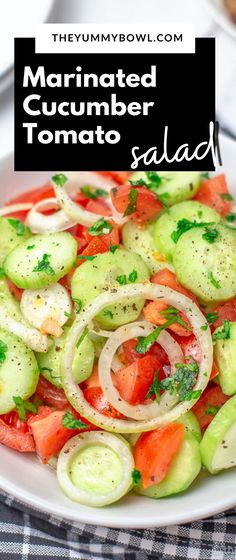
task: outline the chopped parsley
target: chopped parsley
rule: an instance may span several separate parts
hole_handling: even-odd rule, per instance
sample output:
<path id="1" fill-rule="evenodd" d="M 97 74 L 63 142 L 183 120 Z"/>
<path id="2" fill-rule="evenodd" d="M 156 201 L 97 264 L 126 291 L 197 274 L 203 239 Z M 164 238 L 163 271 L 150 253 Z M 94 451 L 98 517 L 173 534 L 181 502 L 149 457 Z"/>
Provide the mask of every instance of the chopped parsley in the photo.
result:
<path id="1" fill-rule="evenodd" d="M 5 276 L 5 272 L 3 267 L 0 267 L 0 279 L 1 279 Z"/>
<path id="2" fill-rule="evenodd" d="M 209 172 L 204 172 L 200 175 L 205 179 L 209 179 L 210 177 Z"/>
<path id="3" fill-rule="evenodd" d="M 137 204 L 138 192 L 135 188 L 131 188 L 130 192 L 129 190 L 128 201 L 129 199 L 128 205 L 123 215 L 124 217 L 129 215 L 132 214 L 137 211 Z"/>
<path id="4" fill-rule="evenodd" d="M 212 284 L 216 289 L 220 289 L 221 287 L 220 283 L 217 280 L 213 275 L 213 274 L 210 270 L 208 273 L 208 278 Z"/>
<path id="5" fill-rule="evenodd" d="M 123 275 L 120 275 L 116 277 L 116 281 L 121 285 L 126 285 L 127 283 L 127 277 L 124 273 Z"/>
<path id="6" fill-rule="evenodd" d="M 206 314 L 206 319 L 208 323 L 208 324 L 212 324 L 213 323 L 219 319 L 219 314 L 216 312 L 210 312 Z"/>
<path id="7" fill-rule="evenodd" d="M 231 201 L 233 200 L 233 196 L 228 193 L 224 193 L 220 194 L 220 197 L 222 200 Z"/>
<path id="8" fill-rule="evenodd" d="M 74 303 L 75 303 L 76 311 L 76 313 L 80 313 L 81 310 L 83 305 L 81 300 L 76 298 L 72 298 Z"/>
<path id="9" fill-rule="evenodd" d="M 133 283 L 134 282 L 137 280 L 138 275 L 136 270 L 134 270 L 129 274 L 128 278 L 129 282 Z"/>
<path id="10" fill-rule="evenodd" d="M 162 311 L 160 311 L 160 314 L 164 316 L 163 317 L 169 320 L 170 319 L 174 319 L 174 322 L 176 322 L 186 329 L 186 330 L 190 331 L 192 330 L 189 326 L 178 314 L 178 310 L 175 308 L 170 306 L 166 309 Z"/>
<path id="11" fill-rule="evenodd" d="M 185 218 L 182 218 L 184 219 L 178 221 L 177 225 L 177 229 L 175 230 L 171 233 L 171 237 L 175 244 L 177 242 L 182 234 L 188 231 L 193 228 L 199 227 L 203 228 L 203 227 L 207 228 L 209 226 L 213 225 L 213 222 L 196 222 L 196 220 L 192 221 L 191 221 Z"/>
<path id="12" fill-rule="evenodd" d="M 53 370 L 52 369 L 52 368 L 45 367 L 41 367 L 40 370 L 41 372 L 46 371 L 47 371 L 51 374 Z"/>
<path id="13" fill-rule="evenodd" d="M 109 234 L 112 230 L 113 229 L 111 223 L 103 218 L 101 218 L 93 224 L 88 230 L 89 234 L 93 236 L 99 236 Z"/>
<path id="14" fill-rule="evenodd" d="M 103 315 L 105 316 L 109 316 L 112 320 L 114 316 L 114 315 L 112 311 L 110 310 L 104 310 Z"/>
<path id="15" fill-rule="evenodd" d="M 226 221 L 231 222 L 231 223 L 236 221 L 236 214 L 234 213 L 230 213 L 225 216 Z"/>
<path id="16" fill-rule="evenodd" d="M 77 342 L 76 347 L 78 348 L 80 346 L 84 339 L 87 335 L 89 331 L 88 328 L 85 328 Z"/>
<path id="17" fill-rule="evenodd" d="M 19 396 L 13 396 L 13 400 L 17 409 L 19 418 L 22 422 L 26 422 L 27 418 L 25 413 L 30 412 L 34 414 L 37 414 L 38 410 L 38 404 L 27 401 L 25 401 Z"/>
<path id="18" fill-rule="evenodd" d="M 82 260 L 82 259 L 85 260 L 91 261 L 95 259 L 97 255 L 79 255 L 77 258 L 77 259 Z"/>
<path id="19" fill-rule="evenodd" d="M 34 244 L 32 245 L 27 246 L 27 250 L 31 250 L 36 246 Z"/>
<path id="20" fill-rule="evenodd" d="M 57 174 L 52 177 L 52 181 L 58 186 L 62 186 L 62 188 L 67 181 L 69 179 L 62 173 L 59 174 Z"/>
<path id="21" fill-rule="evenodd" d="M 68 411 L 68 412 L 65 413 L 62 418 L 62 425 L 67 428 L 72 430 L 79 429 L 84 429 L 88 428 L 88 425 L 80 420 L 74 417 L 73 414 Z"/>
<path id="22" fill-rule="evenodd" d="M 161 386 L 159 381 L 158 378 L 159 369 L 158 369 L 154 376 L 152 384 L 147 394 L 146 393 L 145 399 L 146 399 L 152 396 L 155 396 L 157 402 L 160 403 L 160 390 Z"/>
<path id="23" fill-rule="evenodd" d="M 219 410 L 220 408 L 220 406 L 208 406 L 205 411 L 205 413 L 211 415 L 211 416 L 215 416 Z"/>
<path id="24" fill-rule="evenodd" d="M 202 325 L 201 328 L 202 331 L 206 331 L 208 327 L 208 325 Z"/>
<path id="25" fill-rule="evenodd" d="M 201 237 L 210 243 L 211 243 L 215 242 L 219 235 L 219 231 L 214 228 L 209 229 L 211 228 L 206 227 L 205 229 L 205 233 Z"/>
<path id="26" fill-rule="evenodd" d="M 176 372 L 172 376 L 162 380 L 160 383 L 160 387 L 168 391 L 171 395 L 177 393 L 179 397 L 180 402 L 188 400 L 197 399 L 201 394 L 201 390 L 193 390 L 199 371 L 199 366 L 196 361 L 192 361 L 187 364 L 181 363 L 175 364 Z"/>
<path id="27" fill-rule="evenodd" d="M 25 226 L 22 221 L 16 219 L 10 218 L 8 218 L 8 221 L 11 226 L 15 229 L 17 236 L 21 236 L 24 235 L 27 228 Z"/>
<path id="28" fill-rule="evenodd" d="M 218 330 L 218 329 L 213 333 L 212 337 L 213 341 L 229 339 L 230 337 L 230 323 L 228 320 L 224 320 L 223 322 L 223 326 L 221 330 Z"/>
<path id="29" fill-rule="evenodd" d="M 107 197 L 108 195 L 107 191 L 87 185 L 86 185 L 81 188 L 81 191 L 84 195 L 93 200 L 97 199 L 99 197 Z"/>
<path id="30" fill-rule="evenodd" d="M 49 255 L 45 253 L 42 259 L 38 261 L 38 264 L 34 267 L 33 272 L 46 272 L 44 273 L 52 276 L 55 275 L 55 272 L 51 266 L 49 260 L 50 255 Z"/>
<path id="31" fill-rule="evenodd" d="M 68 312 L 66 312 L 65 310 L 64 315 L 68 318 L 72 317 L 72 314 Z"/>
<path id="32" fill-rule="evenodd" d="M 114 254 L 118 248 L 120 246 L 118 245 L 110 245 L 109 250 L 112 254 Z"/>
<path id="33" fill-rule="evenodd" d="M 174 323 L 178 322 L 179 324 L 179 320 L 183 321 L 182 320 L 179 316 L 174 314 L 162 325 L 161 325 L 154 329 L 152 333 L 151 333 L 145 337 L 139 337 L 139 341 L 136 347 L 136 352 L 140 354 L 145 354 L 156 341 L 162 331 L 163 330 L 167 328 Z"/>
<path id="34" fill-rule="evenodd" d="M 138 484 L 141 480 L 142 476 L 141 478 L 141 472 L 137 469 L 133 469 L 132 473 L 131 471 L 131 476 L 134 484 Z"/>
<path id="35" fill-rule="evenodd" d="M 0 365 L 3 364 L 6 359 L 6 355 L 8 348 L 8 347 L 1 339 L 0 341 Z"/>
<path id="36" fill-rule="evenodd" d="M 169 208 L 166 204 L 166 198 L 170 197 L 169 196 L 169 195 L 170 194 L 166 193 L 159 194 L 158 190 L 161 185 L 166 182 L 170 179 L 166 177 L 162 177 L 156 172 L 148 171 L 150 172 L 145 172 L 145 174 L 147 178 L 147 180 L 145 180 L 145 178 L 134 181 L 130 180 L 129 182 L 132 186 L 136 187 L 141 186 L 145 187 L 153 193 L 156 197 L 162 204 L 164 208 Z"/>

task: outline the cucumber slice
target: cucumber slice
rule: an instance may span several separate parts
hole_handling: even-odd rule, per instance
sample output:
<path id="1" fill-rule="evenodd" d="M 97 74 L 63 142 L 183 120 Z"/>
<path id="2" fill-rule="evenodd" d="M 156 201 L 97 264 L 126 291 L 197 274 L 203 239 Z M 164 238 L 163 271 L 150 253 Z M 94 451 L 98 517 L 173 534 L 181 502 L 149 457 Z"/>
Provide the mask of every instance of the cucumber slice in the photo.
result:
<path id="1" fill-rule="evenodd" d="M 53 344 L 47 353 L 37 353 L 36 356 L 40 371 L 45 378 L 58 388 L 62 388 L 60 369 L 60 363 L 62 351 L 69 329 L 69 328 L 65 326 L 63 335 L 59 338 L 53 338 Z M 92 373 L 95 356 L 95 352 L 94 345 L 89 336 L 86 336 L 79 346 L 75 351 L 73 366 L 73 373 L 75 381 L 79 384 L 86 380 Z"/>
<path id="2" fill-rule="evenodd" d="M 169 471 L 165 478 L 161 482 L 146 489 L 140 484 L 134 487 L 134 491 L 139 494 L 147 496 L 155 499 L 164 497 L 184 491 L 190 486 L 201 470 L 201 460 L 199 444 L 195 436 L 189 432 L 185 432 L 181 448 L 174 459 Z"/>
<path id="3" fill-rule="evenodd" d="M 172 260 L 176 245 L 170 236 L 177 228 L 178 222 L 184 218 L 198 223 L 203 222 L 219 222 L 221 218 L 219 214 L 214 210 L 196 201 L 188 201 L 177 204 L 170 208 L 169 212 L 163 213 L 157 220 L 153 229 L 154 243 L 157 248 L 168 260 Z"/>
<path id="4" fill-rule="evenodd" d="M 162 182 L 158 187 L 158 195 L 164 195 L 164 200 L 167 205 L 171 206 L 177 203 L 193 198 L 199 189 L 201 182 L 201 174 L 198 172 L 159 172 L 158 170 L 157 175 L 162 178 Z M 148 182 L 147 176 L 145 172 L 137 172 L 132 175 L 132 181 L 143 179 Z"/>
<path id="5" fill-rule="evenodd" d="M 219 234 L 216 240 L 212 244 L 202 238 L 203 234 L 202 228 L 193 228 L 182 235 L 177 242 L 173 258 L 173 262 L 178 279 L 182 285 L 190 290 L 203 302 L 216 302 L 232 298 L 236 293 L 236 231 L 219 224 L 213 227 Z"/>
<path id="6" fill-rule="evenodd" d="M 12 218 L 8 219 L 9 218 L 0 217 L 1 244 L 0 247 L 0 266 L 1 266 L 6 256 L 17 246 L 27 239 L 32 235 L 30 229 L 23 224 L 23 223 L 18 220 Z"/>
<path id="7" fill-rule="evenodd" d="M 22 322 L 23 318 L 20 310 L 20 306 L 18 302 L 11 293 L 8 287 L 7 283 L 5 279 L 1 279 L 0 282 L 0 307 L 4 307 L 8 313 L 8 315 L 18 321 Z M 4 328 L 4 325 L 1 326 Z"/>
<path id="8" fill-rule="evenodd" d="M 220 386 L 221 386 L 223 393 L 230 396 L 236 393 L 236 322 L 232 322 L 234 323 L 230 323 L 230 339 L 216 340 L 214 347 L 214 353 L 216 361 L 219 371 L 219 375 L 218 377 Z M 222 330 L 222 327 L 220 327 L 214 332 L 216 333 Z"/>
<path id="9" fill-rule="evenodd" d="M 64 446 L 59 455 L 57 466 L 57 474 L 59 483 L 62 489 L 70 499 L 89 506 L 100 507 L 110 504 L 118 500 L 129 491 L 132 485 L 132 479 L 131 474 L 134 467 L 134 460 L 128 443 L 120 436 L 116 436 L 107 432 L 98 431 L 96 432 L 88 432 L 82 433 L 70 439 Z"/>
<path id="10" fill-rule="evenodd" d="M 117 278 L 119 278 L 123 281 L 130 282 L 129 277 L 133 272 L 137 273 L 133 279 L 133 282 L 138 283 L 148 281 L 150 274 L 147 266 L 139 255 L 122 249 L 117 249 L 114 254 L 110 252 L 98 254 L 94 260 L 83 263 L 75 272 L 72 278 L 71 287 L 73 299 L 81 299 L 83 307 L 104 291 L 121 286 Z M 97 315 L 96 319 L 100 326 L 107 329 L 112 329 L 124 324 L 135 321 L 138 317 L 140 313 L 144 303 L 143 299 L 135 298 L 134 300 L 122 302 L 118 304 L 110 306 Z"/>
<path id="11" fill-rule="evenodd" d="M 231 468 L 236 465 L 236 394 L 224 404 L 215 416 L 205 432 L 200 445 L 200 449 L 203 463 L 210 473 L 214 474 L 223 469 Z"/>
<path id="12" fill-rule="evenodd" d="M 139 254 L 146 263 L 153 274 L 161 269 L 166 268 L 173 270 L 173 266 L 164 259 L 160 261 L 160 256 L 155 246 L 153 238 L 153 224 L 147 224 L 141 227 L 134 222 L 130 221 L 123 226 L 122 231 L 122 237 L 124 245 L 128 250 Z"/>
<path id="13" fill-rule="evenodd" d="M 29 398 L 35 391 L 39 376 L 39 372 L 36 359 L 33 353 L 21 340 L 11 333 L 0 329 L 0 341 L 6 345 L 6 349 L 5 360 L 0 365 L 0 414 L 4 414 L 9 412 L 15 408 L 13 397 L 18 396 L 25 400 Z"/>
<path id="14" fill-rule="evenodd" d="M 181 423 L 184 425 L 185 429 L 186 432 L 191 434 L 196 438 L 198 442 L 200 442 L 202 437 L 201 432 L 201 430 L 197 419 L 195 415 L 192 411 L 188 411 L 188 412 L 180 416 L 176 421 L 176 423 Z"/>
<path id="15" fill-rule="evenodd" d="M 34 289 L 47 287 L 55 283 L 69 272 L 75 261 L 77 253 L 77 244 L 71 233 L 61 232 L 60 233 L 40 235 L 35 235 L 15 248 L 7 257 L 4 262 L 4 268 L 6 275 L 20 288 L 27 289 Z"/>

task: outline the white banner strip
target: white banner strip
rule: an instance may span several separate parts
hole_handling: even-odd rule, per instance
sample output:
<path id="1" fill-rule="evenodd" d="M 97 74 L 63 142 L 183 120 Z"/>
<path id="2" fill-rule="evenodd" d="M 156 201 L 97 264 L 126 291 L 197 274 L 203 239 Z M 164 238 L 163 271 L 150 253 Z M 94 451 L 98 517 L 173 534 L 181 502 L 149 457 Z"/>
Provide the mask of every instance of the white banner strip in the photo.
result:
<path id="1" fill-rule="evenodd" d="M 36 53 L 83 53 L 87 54 L 94 53 L 195 53 L 195 26 L 191 24 L 168 23 L 152 24 L 80 24 L 66 24 L 43 24 L 36 27 Z"/>

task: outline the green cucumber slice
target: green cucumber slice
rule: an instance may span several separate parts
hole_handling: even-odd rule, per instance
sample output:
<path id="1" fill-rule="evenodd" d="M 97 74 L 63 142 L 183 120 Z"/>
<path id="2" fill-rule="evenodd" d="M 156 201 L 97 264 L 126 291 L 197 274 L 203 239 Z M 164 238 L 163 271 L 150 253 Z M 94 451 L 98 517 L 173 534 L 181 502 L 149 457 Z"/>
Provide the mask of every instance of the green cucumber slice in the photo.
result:
<path id="1" fill-rule="evenodd" d="M 7 283 L 5 279 L 1 279 L 0 282 L 0 307 L 4 307 L 8 313 L 8 315 L 18 321 L 23 322 L 23 318 L 20 310 L 20 306 L 18 302 L 11 293 L 8 287 Z M 1 326 L 4 327 L 4 325 Z"/>
<path id="2" fill-rule="evenodd" d="M 53 338 L 53 344 L 47 353 L 37 353 L 36 356 L 40 371 L 45 378 L 58 388 L 62 388 L 60 369 L 60 363 L 62 351 L 69 329 L 69 328 L 65 326 L 63 334 L 60 338 Z M 73 370 L 74 378 L 78 384 L 82 383 L 84 381 L 91 375 L 95 357 L 95 351 L 93 343 L 87 335 L 75 351 L 73 366 Z"/>
<path id="3" fill-rule="evenodd" d="M 4 268 L 6 275 L 20 288 L 27 289 L 32 289 L 43 288 L 54 284 L 71 270 L 76 258 L 77 252 L 77 244 L 71 233 L 62 232 L 58 233 L 41 235 L 35 235 L 19 245 L 8 255 L 4 262 Z"/>
<path id="4" fill-rule="evenodd" d="M 198 475 L 201 469 L 201 460 L 199 444 L 195 436 L 189 432 L 185 432 L 183 442 L 180 450 L 174 459 L 169 471 L 167 475 L 159 484 L 151 486 L 145 490 L 141 484 L 139 484 L 133 488 L 136 493 L 157 499 L 182 492 L 187 489 Z"/>
<path id="5" fill-rule="evenodd" d="M 88 432 L 82 433 L 70 439 L 64 446 L 59 455 L 57 466 L 57 474 L 59 483 L 62 489 L 70 499 L 89 506 L 100 507 L 110 504 L 118 500 L 129 491 L 132 485 L 132 478 L 131 474 L 134 467 L 134 460 L 128 443 L 122 437 L 106 432 L 99 431 L 95 432 Z"/>
<path id="6" fill-rule="evenodd" d="M 236 230 L 217 224 L 213 227 L 219 233 L 217 238 L 212 244 L 204 239 L 202 228 L 193 228 L 182 235 L 177 242 L 174 254 L 173 261 L 174 266 L 178 279 L 182 285 L 189 289 L 203 302 L 216 302 L 232 298 L 236 293 Z"/>
<path id="7" fill-rule="evenodd" d="M 230 468 L 236 465 L 236 394 L 224 404 L 215 416 L 203 435 L 200 445 L 200 449 L 203 463 L 210 473 L 214 474 L 221 470 Z"/>
<path id="8" fill-rule="evenodd" d="M 0 341 L 5 344 L 7 348 L 4 361 L 0 365 L 0 414 L 4 414 L 9 412 L 15 408 L 13 397 L 18 396 L 25 400 L 29 398 L 35 391 L 39 376 L 39 372 L 36 359 L 33 353 L 21 340 L 11 333 L 0 329 Z"/>
<path id="9" fill-rule="evenodd" d="M 29 228 L 23 225 L 23 223 L 18 220 L 12 218 L 8 218 L 0 217 L 0 230 L 1 234 L 0 257 L 0 266 L 1 266 L 5 258 L 13 249 L 31 236 L 32 234 Z"/>
<path id="10" fill-rule="evenodd" d="M 141 227 L 134 222 L 130 221 L 123 226 L 122 231 L 122 237 L 124 245 L 128 250 L 139 254 L 146 263 L 151 271 L 153 273 L 157 272 L 162 269 L 165 268 L 173 269 L 172 265 L 168 262 L 164 260 L 161 260 L 153 240 L 153 224 L 147 224 Z"/>
<path id="11" fill-rule="evenodd" d="M 157 191 L 159 196 L 163 196 L 163 199 L 167 206 L 171 206 L 174 204 L 193 198 L 199 189 L 201 182 L 201 174 L 198 172 L 159 172 L 158 170 L 157 175 L 162 178 L 162 181 L 158 187 Z M 146 173 L 142 171 L 143 172 L 137 172 L 132 175 L 132 182 L 143 178 L 146 182 L 150 182 L 148 181 Z"/>
<path id="12" fill-rule="evenodd" d="M 180 416 L 176 421 L 176 423 L 181 423 L 184 425 L 186 432 L 191 434 L 196 438 L 198 442 L 200 442 L 202 437 L 201 432 L 201 430 L 197 419 L 195 415 L 192 411 L 188 411 L 188 412 Z"/>
<path id="13" fill-rule="evenodd" d="M 219 222 L 221 218 L 219 214 L 214 210 L 196 201 L 187 201 L 175 205 L 170 208 L 169 212 L 163 213 L 156 221 L 153 228 L 154 244 L 161 254 L 165 256 L 168 260 L 172 261 L 176 245 L 170 236 L 177 228 L 178 222 L 184 218 L 198 223 L 203 222 Z M 205 231 L 203 228 L 203 234 Z"/>
<path id="14" fill-rule="evenodd" d="M 132 278 L 134 283 L 139 283 L 149 280 L 150 273 L 146 264 L 138 254 L 121 249 L 117 249 L 114 254 L 110 252 L 99 254 L 92 261 L 88 261 L 82 264 L 74 273 L 71 284 L 72 298 L 82 300 L 83 307 L 104 291 L 119 287 L 120 283 L 117 278 L 124 282 L 130 283 L 129 277 Z M 101 327 L 109 329 L 117 328 L 119 326 L 136 320 L 140 313 L 144 303 L 143 299 L 136 298 L 130 302 L 125 301 L 118 304 L 109 306 L 96 316 L 97 321 Z M 129 276 L 135 271 L 135 278 Z"/>
<path id="15" fill-rule="evenodd" d="M 218 380 L 224 394 L 231 396 L 236 393 L 236 322 L 232 322 L 230 325 L 230 339 L 224 339 L 216 340 L 214 347 L 214 353 L 216 361 L 219 371 Z M 220 327 L 215 330 L 215 334 L 223 329 Z"/>

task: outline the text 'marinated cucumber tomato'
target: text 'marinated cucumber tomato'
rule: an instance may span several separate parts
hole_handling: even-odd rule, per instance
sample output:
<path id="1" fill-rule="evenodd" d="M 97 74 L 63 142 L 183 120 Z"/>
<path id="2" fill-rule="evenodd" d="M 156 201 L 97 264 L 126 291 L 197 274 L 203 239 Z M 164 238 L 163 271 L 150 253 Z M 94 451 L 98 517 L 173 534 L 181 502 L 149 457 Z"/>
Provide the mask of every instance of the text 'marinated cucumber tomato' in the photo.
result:
<path id="1" fill-rule="evenodd" d="M 102 507 L 123 498 L 130 491 L 155 499 L 186 491 L 204 467 L 212 474 L 236 465 L 236 369 L 236 227 L 236 216 L 225 177 L 221 175 L 209 178 L 208 174 L 195 172 L 63 172 L 54 174 L 46 185 L 20 195 L 0 209 L 0 442 L 20 452 L 36 452 L 42 463 L 57 463 L 55 475 L 63 492 L 71 499 L 87 506 Z"/>

